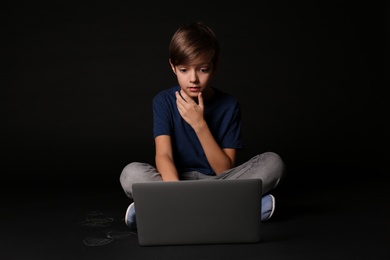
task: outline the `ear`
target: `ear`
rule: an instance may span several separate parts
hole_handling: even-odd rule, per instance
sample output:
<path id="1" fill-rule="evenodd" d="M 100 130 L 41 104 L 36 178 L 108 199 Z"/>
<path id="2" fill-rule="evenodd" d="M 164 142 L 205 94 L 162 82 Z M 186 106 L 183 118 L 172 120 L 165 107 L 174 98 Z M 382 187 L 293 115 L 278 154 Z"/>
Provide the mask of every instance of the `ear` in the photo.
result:
<path id="1" fill-rule="evenodd" d="M 171 59 L 169 59 L 169 63 L 173 72 L 176 74 L 176 69 L 174 65 L 172 64 Z"/>

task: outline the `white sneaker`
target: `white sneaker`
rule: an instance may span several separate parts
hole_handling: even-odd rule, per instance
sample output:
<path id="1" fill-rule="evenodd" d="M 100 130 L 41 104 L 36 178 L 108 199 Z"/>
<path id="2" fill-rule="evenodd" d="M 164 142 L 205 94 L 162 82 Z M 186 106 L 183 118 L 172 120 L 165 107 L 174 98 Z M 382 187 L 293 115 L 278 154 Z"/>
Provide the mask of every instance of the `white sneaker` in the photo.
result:
<path id="1" fill-rule="evenodd" d="M 261 217 L 261 221 L 265 221 L 269 220 L 272 216 L 275 210 L 275 198 L 273 195 L 269 194 L 262 197 L 262 208 Z"/>
<path id="2" fill-rule="evenodd" d="M 127 209 L 125 217 L 125 221 L 126 225 L 132 229 L 137 229 L 136 221 L 136 217 L 135 212 L 134 202 L 132 203 L 131 203 Z"/>

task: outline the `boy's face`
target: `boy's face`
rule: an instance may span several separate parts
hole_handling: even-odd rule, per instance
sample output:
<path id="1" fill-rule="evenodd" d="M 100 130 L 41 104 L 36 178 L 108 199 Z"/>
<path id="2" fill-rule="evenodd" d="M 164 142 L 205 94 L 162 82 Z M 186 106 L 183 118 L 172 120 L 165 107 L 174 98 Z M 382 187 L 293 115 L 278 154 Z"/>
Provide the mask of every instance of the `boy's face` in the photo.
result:
<path id="1" fill-rule="evenodd" d="M 182 91 L 195 100 L 200 92 L 202 92 L 202 95 L 206 98 L 207 96 L 211 79 L 214 73 L 214 70 L 212 62 L 199 59 L 194 62 L 189 64 L 178 65 L 174 66 L 171 62 L 171 67 L 173 71 L 176 75 L 177 79 Z"/>

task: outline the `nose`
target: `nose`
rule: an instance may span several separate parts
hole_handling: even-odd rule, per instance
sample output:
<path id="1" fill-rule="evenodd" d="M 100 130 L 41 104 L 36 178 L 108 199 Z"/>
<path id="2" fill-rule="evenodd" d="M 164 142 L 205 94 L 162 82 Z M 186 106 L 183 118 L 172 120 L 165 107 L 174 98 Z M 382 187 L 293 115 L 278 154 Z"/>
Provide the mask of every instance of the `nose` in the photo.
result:
<path id="1" fill-rule="evenodd" d="M 189 80 L 191 84 L 192 83 L 197 83 L 198 81 L 198 76 L 196 71 L 191 71 Z"/>

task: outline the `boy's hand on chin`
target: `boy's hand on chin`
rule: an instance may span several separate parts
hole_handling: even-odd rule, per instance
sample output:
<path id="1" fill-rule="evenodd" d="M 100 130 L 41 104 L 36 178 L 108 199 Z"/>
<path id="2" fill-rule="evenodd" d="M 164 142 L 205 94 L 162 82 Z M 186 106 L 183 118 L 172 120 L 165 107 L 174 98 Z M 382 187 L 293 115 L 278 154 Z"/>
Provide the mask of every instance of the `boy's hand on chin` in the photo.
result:
<path id="1" fill-rule="evenodd" d="M 176 103 L 180 114 L 184 120 L 194 128 L 195 127 L 200 124 L 204 120 L 203 116 L 204 106 L 203 100 L 202 93 L 198 93 L 198 104 L 189 96 L 183 91 L 180 91 L 180 94 L 177 90 L 176 95 Z"/>

